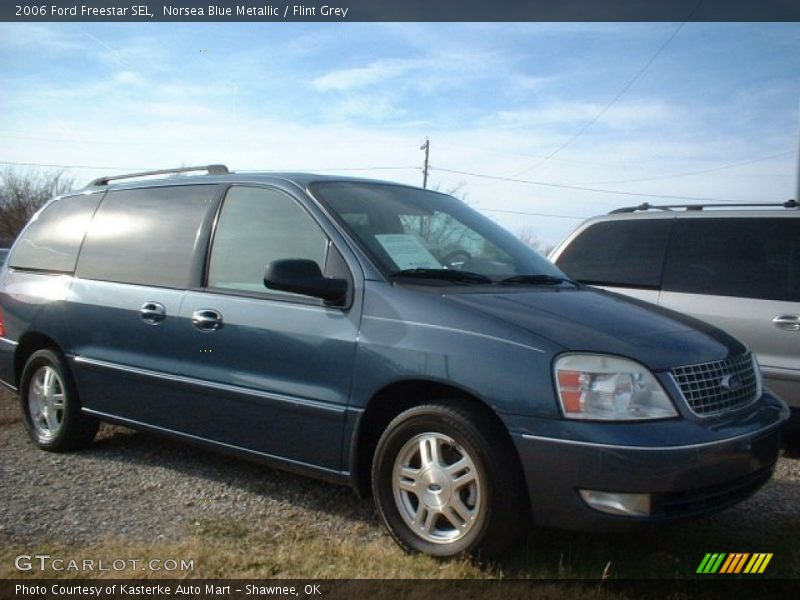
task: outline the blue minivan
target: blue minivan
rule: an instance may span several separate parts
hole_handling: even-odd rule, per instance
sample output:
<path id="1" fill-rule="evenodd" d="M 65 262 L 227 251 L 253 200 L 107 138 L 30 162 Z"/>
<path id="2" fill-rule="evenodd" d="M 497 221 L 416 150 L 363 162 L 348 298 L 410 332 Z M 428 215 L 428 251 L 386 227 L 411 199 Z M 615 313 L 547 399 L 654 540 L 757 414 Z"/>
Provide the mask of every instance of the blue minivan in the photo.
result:
<path id="1" fill-rule="evenodd" d="M 442 556 L 500 553 L 530 524 L 590 530 L 617 530 L 693 516 L 724 508 L 756 492 L 770 477 L 779 454 L 779 433 L 789 414 L 785 403 L 763 388 L 758 363 L 748 348 L 722 331 L 681 314 L 579 284 L 500 227 L 451 196 L 394 183 L 304 174 L 237 174 L 215 165 L 104 178 L 46 204 L 18 237 L 0 274 L 0 380 L 17 394 L 32 443 L 47 451 L 68 451 L 88 445 L 102 420 L 172 437 L 351 486 L 372 496 L 389 532 L 404 549 Z"/>

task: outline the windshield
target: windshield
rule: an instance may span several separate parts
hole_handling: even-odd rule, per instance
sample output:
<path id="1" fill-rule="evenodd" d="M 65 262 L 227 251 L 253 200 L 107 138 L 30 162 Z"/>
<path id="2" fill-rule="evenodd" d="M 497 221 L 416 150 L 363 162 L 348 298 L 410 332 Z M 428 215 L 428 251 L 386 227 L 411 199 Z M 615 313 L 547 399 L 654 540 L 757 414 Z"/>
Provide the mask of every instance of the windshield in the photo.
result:
<path id="1" fill-rule="evenodd" d="M 501 227 L 455 198 L 439 193 L 388 184 L 353 182 L 325 182 L 312 185 L 312 192 L 330 208 L 340 222 L 389 275 L 435 277 L 437 272 L 450 271 L 443 279 L 450 282 L 490 283 L 525 275 L 545 275 L 547 281 L 564 280 L 564 274 L 555 266 Z M 454 277 L 454 270 L 470 277 Z"/>

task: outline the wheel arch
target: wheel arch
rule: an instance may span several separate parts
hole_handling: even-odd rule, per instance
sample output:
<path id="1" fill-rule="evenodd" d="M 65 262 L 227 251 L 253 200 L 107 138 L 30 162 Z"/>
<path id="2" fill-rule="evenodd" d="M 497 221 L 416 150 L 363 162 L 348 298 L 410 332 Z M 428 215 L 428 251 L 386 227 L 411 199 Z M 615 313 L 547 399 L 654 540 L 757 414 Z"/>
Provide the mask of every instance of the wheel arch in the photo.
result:
<path id="1" fill-rule="evenodd" d="M 14 355 L 14 384 L 19 387 L 21 380 L 22 372 L 28 360 L 32 354 L 39 350 L 46 349 L 50 349 L 63 355 L 63 353 L 60 347 L 54 339 L 40 332 L 26 332 L 20 339 Z"/>
<path id="2" fill-rule="evenodd" d="M 446 400 L 471 409 L 475 413 L 481 417 L 481 427 L 487 427 L 503 441 L 513 453 L 518 464 L 520 473 L 519 457 L 507 428 L 494 409 L 489 406 L 484 400 L 456 386 L 441 382 L 422 379 L 410 379 L 391 383 L 382 388 L 371 397 L 355 428 L 351 457 L 351 477 L 353 485 L 360 496 L 367 497 L 371 494 L 371 467 L 378 440 L 388 424 L 399 414 L 413 407 L 432 402 Z"/>

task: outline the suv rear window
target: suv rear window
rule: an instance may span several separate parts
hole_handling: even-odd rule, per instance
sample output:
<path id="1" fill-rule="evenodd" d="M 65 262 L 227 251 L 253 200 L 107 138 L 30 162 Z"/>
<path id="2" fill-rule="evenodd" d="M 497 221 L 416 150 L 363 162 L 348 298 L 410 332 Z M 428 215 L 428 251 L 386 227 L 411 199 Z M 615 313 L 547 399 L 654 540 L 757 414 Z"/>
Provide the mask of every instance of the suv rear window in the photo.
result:
<path id="1" fill-rule="evenodd" d="M 692 219 L 678 219 L 675 226 L 664 273 L 664 290 L 679 292 L 788 301 L 800 301 L 800 218 L 740 218 L 708 219 L 696 218 Z"/>
<path id="2" fill-rule="evenodd" d="M 113 191 L 109 192 L 93 219 L 82 248 L 75 276 L 83 278 L 163 287 L 182 288 L 188 286 L 195 246 L 206 242 L 197 234 L 213 202 L 217 186 L 209 185 L 180 186 Z"/>
<path id="3" fill-rule="evenodd" d="M 60 198 L 47 206 L 25 230 L 20 239 L 9 262 L 10 266 L 15 268 L 59 272 L 74 272 L 80 246 L 93 215 L 103 194 L 82 195 Z"/>
<path id="4" fill-rule="evenodd" d="M 661 280 L 663 263 L 672 220 L 663 219 L 602 222 L 592 225 L 579 234 L 559 257 L 557 265 L 573 278 L 583 282 L 607 285 L 646 287 L 659 287 Z"/>

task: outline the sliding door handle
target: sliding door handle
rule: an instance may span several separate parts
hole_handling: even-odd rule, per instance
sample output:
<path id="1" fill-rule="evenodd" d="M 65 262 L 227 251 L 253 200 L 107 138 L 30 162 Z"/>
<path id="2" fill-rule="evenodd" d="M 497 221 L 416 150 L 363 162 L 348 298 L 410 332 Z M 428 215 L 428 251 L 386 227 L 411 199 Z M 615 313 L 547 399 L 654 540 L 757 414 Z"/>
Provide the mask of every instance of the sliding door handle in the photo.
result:
<path id="1" fill-rule="evenodd" d="M 221 327 L 223 323 L 222 316 L 219 312 L 213 309 L 201 309 L 193 312 L 192 317 L 192 323 L 195 328 L 205 332 L 215 331 Z"/>
<path id="2" fill-rule="evenodd" d="M 166 309 L 163 304 L 156 302 L 145 302 L 139 310 L 139 315 L 145 323 L 152 325 L 157 325 L 165 319 L 166 315 Z"/>
<path id="3" fill-rule="evenodd" d="M 780 315 L 775 317 L 772 321 L 773 324 L 780 329 L 787 331 L 800 331 L 800 315 Z"/>

